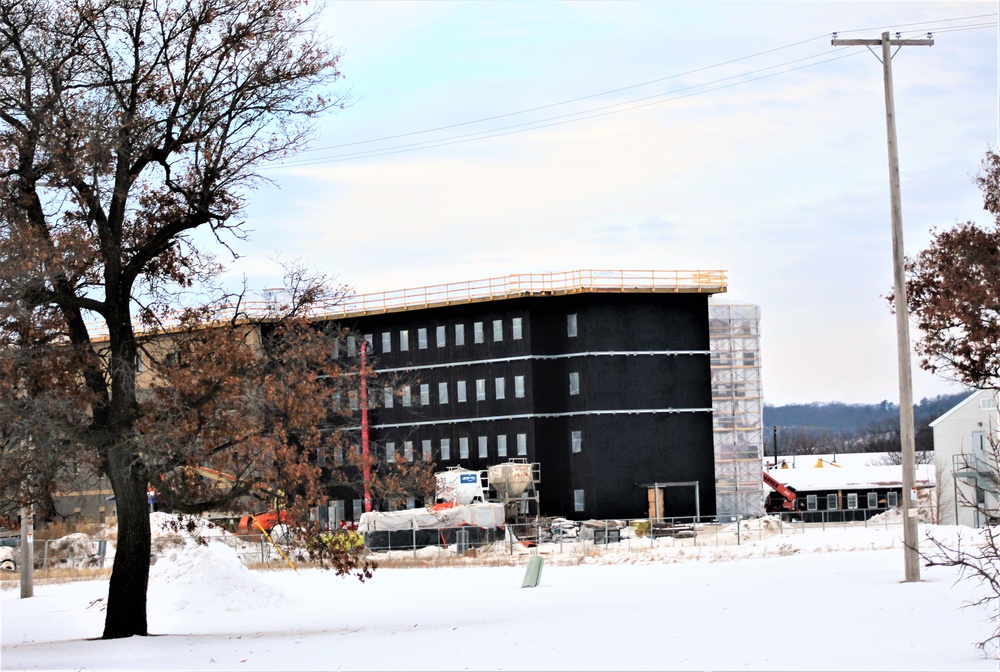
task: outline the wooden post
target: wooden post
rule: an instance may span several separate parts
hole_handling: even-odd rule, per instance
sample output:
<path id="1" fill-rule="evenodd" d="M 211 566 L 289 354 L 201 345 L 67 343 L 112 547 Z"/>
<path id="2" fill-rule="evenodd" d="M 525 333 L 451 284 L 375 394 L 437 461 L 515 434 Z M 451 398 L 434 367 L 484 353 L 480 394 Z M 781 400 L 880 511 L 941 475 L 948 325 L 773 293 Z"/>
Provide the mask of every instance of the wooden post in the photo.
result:
<path id="1" fill-rule="evenodd" d="M 20 598 L 28 598 L 33 596 L 33 567 L 34 563 L 33 544 L 33 513 L 31 507 L 22 507 L 20 511 L 21 527 L 20 545 L 21 549 Z"/>

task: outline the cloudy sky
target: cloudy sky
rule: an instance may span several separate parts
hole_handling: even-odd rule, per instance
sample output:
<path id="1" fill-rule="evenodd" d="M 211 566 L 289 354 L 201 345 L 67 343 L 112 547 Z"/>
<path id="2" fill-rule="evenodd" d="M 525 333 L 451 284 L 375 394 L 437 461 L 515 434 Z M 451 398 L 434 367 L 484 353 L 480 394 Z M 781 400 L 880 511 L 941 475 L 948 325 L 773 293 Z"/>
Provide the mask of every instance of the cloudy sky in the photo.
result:
<path id="1" fill-rule="evenodd" d="M 323 28 L 342 52 L 342 89 L 352 103 L 321 121 L 312 150 L 265 172 L 276 183 L 255 192 L 246 219 L 254 231 L 233 271 L 258 289 L 280 283 L 279 260 L 300 260 L 363 293 L 518 273 L 590 269 L 725 269 L 729 279 L 728 299 L 761 305 L 765 397 L 772 404 L 818 401 L 873 402 L 898 400 L 894 320 L 883 297 L 892 290 L 891 248 L 884 96 L 880 61 L 864 47 L 831 47 L 830 36 L 877 38 L 884 29 L 915 38 L 934 32 L 934 47 L 905 47 L 893 58 L 906 249 L 913 254 L 928 243 L 931 228 L 986 217 L 973 179 L 984 153 L 998 142 L 997 2 L 502 2 L 319 2 L 324 9 Z M 915 399 L 958 390 L 952 384 L 915 369 Z"/>

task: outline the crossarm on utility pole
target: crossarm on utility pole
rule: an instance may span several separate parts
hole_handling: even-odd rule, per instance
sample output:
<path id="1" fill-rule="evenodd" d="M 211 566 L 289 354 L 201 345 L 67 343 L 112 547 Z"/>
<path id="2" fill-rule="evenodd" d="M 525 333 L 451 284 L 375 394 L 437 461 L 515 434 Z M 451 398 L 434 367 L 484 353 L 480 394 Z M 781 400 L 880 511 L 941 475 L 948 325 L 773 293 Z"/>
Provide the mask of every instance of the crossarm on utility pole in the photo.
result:
<path id="1" fill-rule="evenodd" d="M 884 43 L 882 39 L 839 39 L 835 38 L 830 41 L 833 46 L 880 46 Z M 929 39 L 921 38 L 919 39 L 902 39 L 888 40 L 888 46 L 934 46 L 934 39 Z"/>

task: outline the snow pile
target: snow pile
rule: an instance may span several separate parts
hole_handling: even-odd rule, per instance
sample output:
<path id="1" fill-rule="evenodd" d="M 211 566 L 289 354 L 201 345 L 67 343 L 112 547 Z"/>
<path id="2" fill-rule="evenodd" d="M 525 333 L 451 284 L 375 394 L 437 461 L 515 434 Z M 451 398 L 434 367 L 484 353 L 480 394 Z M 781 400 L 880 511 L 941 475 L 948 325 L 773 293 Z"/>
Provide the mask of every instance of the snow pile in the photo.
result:
<path id="1" fill-rule="evenodd" d="M 203 613 L 222 610 L 233 612 L 272 606 L 281 602 L 281 594 L 266 584 L 257 573 L 253 573 L 244 566 L 235 550 L 222 543 L 199 544 L 188 540 L 183 546 L 176 548 L 157 560 L 150 573 L 150 600 L 163 600 L 174 613 L 185 611 Z"/>
<path id="2" fill-rule="evenodd" d="M 20 552 L 19 548 L 6 546 L 0 546 L 0 563 L 8 562 L 0 566 L 0 569 L 4 569 L 13 571 L 20 559 Z"/>
<path id="3" fill-rule="evenodd" d="M 185 536 L 208 538 L 217 538 L 231 535 L 227 531 L 209 521 L 199 517 L 171 514 L 160 512 L 155 512 L 150 514 L 151 535 L 154 539 L 166 537 Z"/>
<path id="4" fill-rule="evenodd" d="M 70 568 L 77 569 L 81 568 L 100 567 L 102 563 L 98 542 L 85 533 L 77 532 L 47 542 L 41 555 L 36 550 L 35 559 L 36 567 L 43 563 L 49 568 Z M 105 548 L 106 555 L 105 560 L 113 555 Z"/>
<path id="5" fill-rule="evenodd" d="M 725 527 L 722 531 L 735 534 L 738 532 L 742 535 L 751 535 L 759 539 L 763 539 L 772 537 L 783 534 L 787 530 L 789 523 L 780 519 L 780 517 L 771 515 L 766 515 L 759 518 L 747 519 L 741 520 L 737 523 Z"/>
<path id="6" fill-rule="evenodd" d="M 868 523 L 883 524 L 900 524 L 904 521 L 901 508 L 897 507 L 871 517 Z M 919 501 L 917 510 L 918 514 L 918 521 L 921 523 L 932 523 L 934 519 L 932 508 Z"/>
<path id="7" fill-rule="evenodd" d="M 152 512 L 150 516 L 151 539 L 171 539 L 177 537 L 202 537 L 207 539 L 220 538 L 232 535 L 221 527 L 208 520 L 193 515 L 173 514 L 161 512 Z M 106 539 L 117 539 L 119 525 L 115 524 L 105 526 L 95 534 L 95 538 Z"/>

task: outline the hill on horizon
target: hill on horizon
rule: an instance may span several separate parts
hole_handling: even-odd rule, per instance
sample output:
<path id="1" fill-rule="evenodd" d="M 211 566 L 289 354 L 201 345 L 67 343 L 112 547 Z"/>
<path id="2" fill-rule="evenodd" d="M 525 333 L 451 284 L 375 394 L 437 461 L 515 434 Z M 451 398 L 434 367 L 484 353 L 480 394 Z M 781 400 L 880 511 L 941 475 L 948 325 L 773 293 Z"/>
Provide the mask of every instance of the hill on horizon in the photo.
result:
<path id="1" fill-rule="evenodd" d="M 763 423 L 766 431 L 772 426 L 834 432 L 856 432 L 877 423 L 899 419 L 899 405 L 886 400 L 876 404 L 851 404 L 840 402 L 818 402 L 772 406 L 765 403 L 763 411 Z M 945 413 L 969 395 L 971 390 L 923 399 L 913 405 L 916 423 L 925 425 Z"/>

